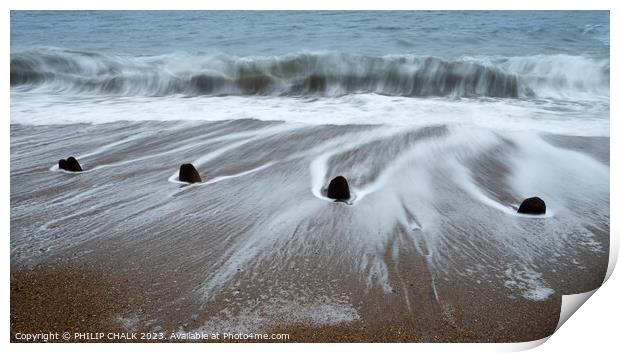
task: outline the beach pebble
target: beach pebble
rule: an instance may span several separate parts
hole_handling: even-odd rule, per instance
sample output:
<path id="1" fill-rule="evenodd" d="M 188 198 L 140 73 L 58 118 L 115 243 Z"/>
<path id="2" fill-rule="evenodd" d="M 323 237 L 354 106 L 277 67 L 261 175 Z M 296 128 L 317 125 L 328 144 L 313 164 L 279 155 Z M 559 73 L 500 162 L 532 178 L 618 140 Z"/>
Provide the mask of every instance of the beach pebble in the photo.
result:
<path id="1" fill-rule="evenodd" d="M 63 159 L 59 160 L 58 164 L 59 168 L 68 171 L 75 172 L 79 172 L 83 171 L 80 164 L 79 163 L 75 158 L 71 156 L 67 160 Z"/>
<path id="2" fill-rule="evenodd" d="M 532 197 L 524 200 L 521 204 L 518 210 L 518 213 L 531 214 L 546 214 L 546 207 L 545 203 L 541 198 L 537 197 Z"/>
<path id="3" fill-rule="evenodd" d="M 350 197 L 349 186 L 347 180 L 342 176 L 338 176 L 332 179 L 328 187 L 327 197 L 337 200 L 348 200 Z"/>
<path id="4" fill-rule="evenodd" d="M 193 165 L 188 163 L 189 164 L 185 164 L 181 165 L 179 173 L 179 181 L 181 181 L 191 183 L 202 182 L 201 178 L 198 172 Z"/>

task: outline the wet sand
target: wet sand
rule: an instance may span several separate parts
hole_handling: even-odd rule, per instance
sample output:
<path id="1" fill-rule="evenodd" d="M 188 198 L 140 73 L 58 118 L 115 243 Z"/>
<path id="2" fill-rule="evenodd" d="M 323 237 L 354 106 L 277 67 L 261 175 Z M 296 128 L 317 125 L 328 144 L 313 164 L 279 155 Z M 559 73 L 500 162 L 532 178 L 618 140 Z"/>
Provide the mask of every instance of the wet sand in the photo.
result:
<path id="1" fill-rule="evenodd" d="M 609 138 L 538 136 L 462 130 L 440 126 L 420 128 L 392 128 L 380 126 L 312 126 L 243 120 L 228 122 L 119 123 L 94 125 L 11 126 L 11 333 L 45 331 L 96 332 L 189 332 L 288 333 L 287 342 L 504 342 L 536 340 L 552 333 L 559 317 L 561 295 L 588 291 L 601 285 L 607 266 L 609 235 Z M 537 185 L 545 188 L 550 218 L 530 218 L 517 216 L 514 207 L 522 198 L 538 192 Z M 351 206 L 321 198 L 329 178 L 346 174 L 355 196 Z M 187 161 L 195 164 L 205 183 L 191 186 L 176 182 L 175 171 Z M 75 154 L 86 172 L 72 175 L 53 168 L 57 160 Z"/>
<path id="2" fill-rule="evenodd" d="M 479 305 L 487 310 L 477 313 L 468 323 L 459 315 L 463 310 L 455 309 L 456 302 L 442 301 L 433 305 L 431 316 L 424 319 L 403 315 L 398 310 L 403 304 L 401 295 L 394 294 L 380 300 L 368 314 L 372 319 L 359 320 L 338 324 L 317 325 L 312 323 L 291 325 L 286 323 L 287 317 L 281 317 L 283 324 L 276 322 L 257 331 L 247 331 L 247 333 L 287 334 L 288 337 L 272 339 L 241 339 L 227 338 L 204 340 L 171 338 L 168 333 L 160 338 L 141 337 L 141 333 L 160 332 L 161 328 L 146 328 L 137 316 L 144 312 L 158 310 L 153 304 L 158 301 L 139 291 L 147 289 L 121 274 L 112 274 L 105 264 L 68 263 L 40 264 L 31 269 L 20 269 L 11 273 L 11 342 L 21 342 L 15 338 L 17 333 L 68 332 L 72 335 L 70 339 L 52 338 L 45 342 L 271 342 L 512 342 L 538 339 L 541 334 L 548 335 L 552 333 L 559 316 L 557 299 L 532 303 L 517 300 L 507 301 L 485 298 L 472 301 L 471 293 L 452 293 L 459 297 L 464 296 L 470 299 L 457 305 Z M 75 337 L 75 333 L 106 333 L 104 338 L 84 337 Z M 135 333 L 135 337 L 120 338 L 108 337 L 109 333 L 128 335 Z M 40 339 L 34 342 L 44 342 Z"/>
<path id="3" fill-rule="evenodd" d="M 131 292 L 132 288 L 126 281 L 109 273 L 102 273 L 100 267 L 91 264 L 69 263 L 48 263 L 35 266 L 31 269 L 23 269 L 11 272 L 11 328 L 12 342 L 20 342 L 15 337 L 17 333 L 63 332 L 126 332 L 127 328 L 122 320 L 123 314 L 130 314 L 142 305 L 136 305 L 139 296 Z M 47 340 L 54 342 L 88 342 L 88 340 L 80 340 L 73 337 L 69 341 L 62 338 Z M 43 338 L 35 341 L 42 342 Z"/>

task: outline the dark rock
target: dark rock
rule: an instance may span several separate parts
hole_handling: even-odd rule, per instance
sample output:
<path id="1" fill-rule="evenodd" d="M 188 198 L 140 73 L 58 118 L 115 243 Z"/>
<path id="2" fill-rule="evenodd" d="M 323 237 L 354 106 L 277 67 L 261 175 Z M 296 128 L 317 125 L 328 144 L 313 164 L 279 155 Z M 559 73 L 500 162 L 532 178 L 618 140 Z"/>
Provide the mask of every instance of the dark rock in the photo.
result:
<path id="1" fill-rule="evenodd" d="M 179 176 L 179 180 L 185 182 L 191 183 L 202 182 L 201 178 L 198 172 L 192 164 L 184 164 L 180 166 Z"/>
<path id="2" fill-rule="evenodd" d="M 77 159 L 71 156 L 67 160 L 67 170 L 76 172 L 79 171 L 83 171 L 81 166 L 77 160 Z"/>
<path id="3" fill-rule="evenodd" d="M 541 198 L 537 197 L 532 197 L 524 200 L 521 204 L 518 210 L 518 213 L 529 214 L 533 214 L 537 215 L 546 213 L 546 207 L 545 203 Z"/>
<path id="4" fill-rule="evenodd" d="M 75 172 L 79 172 L 83 171 L 80 164 L 79 163 L 74 157 L 70 157 L 66 160 L 62 159 L 58 162 L 59 169 L 62 169 L 68 171 Z"/>
<path id="5" fill-rule="evenodd" d="M 347 180 L 342 176 L 338 176 L 333 179 L 330 182 L 327 193 L 327 197 L 337 200 L 348 200 L 350 197 L 349 186 Z"/>

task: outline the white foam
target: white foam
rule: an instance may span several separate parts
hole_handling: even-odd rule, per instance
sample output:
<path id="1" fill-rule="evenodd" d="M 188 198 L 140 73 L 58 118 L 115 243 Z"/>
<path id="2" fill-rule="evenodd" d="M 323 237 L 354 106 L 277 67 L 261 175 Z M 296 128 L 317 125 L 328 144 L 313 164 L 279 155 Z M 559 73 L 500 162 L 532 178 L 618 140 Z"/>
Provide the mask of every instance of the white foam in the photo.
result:
<path id="1" fill-rule="evenodd" d="M 462 189 L 466 191 L 475 199 L 485 205 L 500 211 L 505 214 L 518 217 L 529 218 L 550 218 L 554 215 L 553 205 L 547 205 L 545 214 L 539 215 L 525 214 L 517 212 L 519 205 L 509 205 L 503 204 L 489 197 L 483 189 L 475 184 L 470 174 L 470 171 L 460 164 L 456 163 L 452 163 L 452 170 L 454 174 L 454 180 L 459 184 Z"/>
<path id="2" fill-rule="evenodd" d="M 218 176 L 211 179 L 206 180 L 202 182 L 195 183 L 191 183 L 185 182 L 178 180 L 178 172 L 169 177 L 168 181 L 174 183 L 185 185 L 207 185 L 214 184 L 221 181 L 245 176 L 262 170 L 270 167 L 278 163 L 280 161 L 271 161 L 255 168 L 254 168 L 235 174 Z"/>
<path id="3" fill-rule="evenodd" d="M 210 143 L 242 137 L 248 137 L 239 141 L 227 144 L 196 159 L 192 163 L 195 167 L 199 167 L 212 160 L 228 152 L 252 142 L 275 134 L 293 130 L 296 125 L 283 125 L 279 126 L 265 128 L 255 131 L 236 133 L 230 134 L 217 138 L 208 140 Z M 271 161 L 257 167 L 238 173 L 230 175 L 218 176 L 208 180 L 198 183 L 194 183 L 194 185 L 209 185 L 224 180 L 240 177 L 260 171 L 278 163 L 280 161 Z M 189 184 L 178 180 L 179 174 L 178 170 L 168 178 L 168 182 L 183 184 Z M 296 155 L 292 157 L 298 157 Z"/>
<path id="4" fill-rule="evenodd" d="M 511 267 L 505 271 L 505 275 L 509 278 L 505 282 L 505 286 L 511 290 L 518 291 L 522 297 L 531 300 L 540 301 L 548 298 L 556 292 L 547 286 L 542 279 L 542 275 L 539 273 L 529 268 L 519 270 Z"/>
<path id="5" fill-rule="evenodd" d="M 390 128 L 379 131 L 375 130 L 354 136 L 349 137 L 347 142 L 338 141 L 328 144 L 322 148 L 330 150 L 325 152 L 314 158 L 310 164 L 311 186 L 312 194 L 317 198 L 328 201 L 334 201 L 323 195 L 322 190 L 326 185 L 326 180 L 328 169 L 328 161 L 332 156 L 349 151 L 365 144 L 394 136 L 399 133 L 402 133 L 407 130 Z M 374 185 L 364 188 L 357 188 L 351 185 L 352 194 L 354 194 L 355 201 L 359 201 L 365 196 L 379 188 L 380 185 Z"/>
<path id="6" fill-rule="evenodd" d="M 238 333 L 242 334 L 253 333 L 268 329 L 276 322 L 280 325 L 302 324 L 319 326 L 324 325 L 331 325 L 359 320 L 360 316 L 356 309 L 350 304 L 346 298 L 338 298 L 326 296 L 319 296 L 307 302 L 274 298 L 265 304 L 255 308 L 246 307 L 234 315 L 226 312 L 205 322 L 202 326 L 192 332 L 204 334 L 220 333 Z M 178 332 L 186 332 L 181 327 Z"/>
<path id="7" fill-rule="evenodd" d="M 547 132 L 570 135 L 595 136 L 609 136 L 609 104 L 607 99 L 571 103 L 563 101 L 539 100 L 487 99 L 409 98 L 384 96 L 373 94 L 360 94 L 311 100 L 299 98 L 285 97 L 234 96 L 224 97 L 194 97 L 190 98 L 178 96 L 156 97 L 89 97 L 65 95 L 58 96 L 28 92 L 11 92 L 11 122 L 22 124 L 106 123 L 117 121 L 170 121 L 174 120 L 215 121 L 245 119 L 294 122 L 306 124 L 370 125 L 386 125 L 415 127 L 444 124 L 469 126 L 509 131 Z"/>

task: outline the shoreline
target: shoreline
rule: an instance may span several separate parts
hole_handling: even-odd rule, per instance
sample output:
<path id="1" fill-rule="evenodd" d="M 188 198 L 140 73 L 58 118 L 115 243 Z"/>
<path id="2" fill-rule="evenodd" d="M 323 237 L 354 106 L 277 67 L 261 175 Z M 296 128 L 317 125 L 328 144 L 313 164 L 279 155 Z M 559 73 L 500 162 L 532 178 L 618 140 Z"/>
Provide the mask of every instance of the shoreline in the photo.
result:
<path id="1" fill-rule="evenodd" d="M 291 342 L 508 342 L 536 340 L 552 333 L 559 317 L 560 295 L 587 291 L 599 286 L 606 272 L 609 241 L 608 190 L 570 167 L 576 157 L 604 177 L 609 161 L 609 138 L 558 136 L 521 140 L 513 136 L 435 127 L 390 132 L 379 126 L 307 126 L 291 129 L 284 124 L 246 120 L 206 123 L 117 123 L 86 127 L 77 134 L 72 126 L 11 126 L 11 341 L 19 331 L 82 330 L 89 332 L 246 332 L 289 333 Z M 539 219 L 517 217 L 480 200 L 492 199 L 508 208 L 518 200 L 520 184 L 510 178 L 526 167 L 544 162 L 554 155 L 544 174 L 573 176 L 565 180 L 582 185 L 561 193 L 549 192 L 553 217 Z M 362 197 L 350 206 L 317 199 L 311 190 L 337 173 L 344 173 Z M 179 163 L 193 160 L 204 179 L 221 181 L 188 187 L 169 181 Z M 76 153 L 87 172 L 77 175 L 49 170 L 55 159 Z M 471 181 L 459 170 L 477 172 Z"/>

